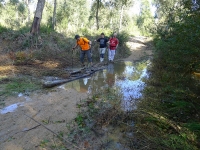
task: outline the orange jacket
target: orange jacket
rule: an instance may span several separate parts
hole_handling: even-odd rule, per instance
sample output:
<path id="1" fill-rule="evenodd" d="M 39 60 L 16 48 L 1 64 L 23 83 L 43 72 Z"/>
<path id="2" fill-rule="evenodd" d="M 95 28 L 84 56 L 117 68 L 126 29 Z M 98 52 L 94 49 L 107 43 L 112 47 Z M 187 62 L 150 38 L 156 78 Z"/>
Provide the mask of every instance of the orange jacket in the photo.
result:
<path id="1" fill-rule="evenodd" d="M 89 40 L 86 38 L 80 37 L 80 38 L 77 42 L 77 43 L 81 48 L 81 50 L 86 51 L 84 50 L 89 50 L 90 49 Z"/>

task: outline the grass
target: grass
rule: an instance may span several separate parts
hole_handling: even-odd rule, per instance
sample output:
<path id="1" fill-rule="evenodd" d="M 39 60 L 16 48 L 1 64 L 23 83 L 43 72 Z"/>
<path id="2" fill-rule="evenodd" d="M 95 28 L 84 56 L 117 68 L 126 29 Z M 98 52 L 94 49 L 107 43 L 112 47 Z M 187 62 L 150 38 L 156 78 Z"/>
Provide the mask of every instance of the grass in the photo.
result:
<path id="1" fill-rule="evenodd" d="M 0 95 L 8 96 L 13 95 L 15 95 L 19 93 L 24 93 L 31 92 L 36 90 L 41 89 L 41 88 L 40 84 L 36 81 L 32 80 L 28 78 L 10 78 L 8 82 L 1 85 L 2 89 L 0 92 Z"/>
<path id="2" fill-rule="evenodd" d="M 0 82 L 7 78 L 7 76 L 0 76 Z"/>
<path id="3" fill-rule="evenodd" d="M 50 141 L 46 139 L 40 142 L 40 147 L 44 148 L 44 147 L 48 146 L 47 145 Z"/>
<path id="4" fill-rule="evenodd" d="M 162 139 L 163 140 L 158 139 L 159 143 L 163 144 L 165 147 L 169 147 L 171 150 L 175 150 L 179 149 L 184 150 L 193 150 L 197 149 L 184 138 L 179 136 L 180 135 L 174 134 L 170 134 L 168 135 Z"/>
<path id="5" fill-rule="evenodd" d="M 75 119 L 76 123 L 77 121 L 78 126 L 79 126 L 83 127 L 84 125 L 84 119 L 82 114 L 80 112 Z"/>

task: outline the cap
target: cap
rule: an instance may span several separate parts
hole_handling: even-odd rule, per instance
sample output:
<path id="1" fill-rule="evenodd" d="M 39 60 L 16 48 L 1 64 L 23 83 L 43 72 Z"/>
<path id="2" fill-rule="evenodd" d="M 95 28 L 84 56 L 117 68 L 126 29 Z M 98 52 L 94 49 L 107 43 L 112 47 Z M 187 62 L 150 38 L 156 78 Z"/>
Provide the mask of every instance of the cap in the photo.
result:
<path id="1" fill-rule="evenodd" d="M 101 35 L 104 35 L 104 33 L 101 33 Z"/>
<path id="2" fill-rule="evenodd" d="M 75 39 L 77 39 L 81 37 L 79 35 L 75 35 Z"/>

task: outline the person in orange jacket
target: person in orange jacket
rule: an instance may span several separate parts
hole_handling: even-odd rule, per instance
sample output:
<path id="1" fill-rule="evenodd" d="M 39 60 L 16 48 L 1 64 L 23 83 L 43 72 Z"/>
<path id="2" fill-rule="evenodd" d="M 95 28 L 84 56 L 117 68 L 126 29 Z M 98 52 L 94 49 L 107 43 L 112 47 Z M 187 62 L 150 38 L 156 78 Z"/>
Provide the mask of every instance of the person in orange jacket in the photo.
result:
<path id="1" fill-rule="evenodd" d="M 91 41 L 84 37 L 80 37 L 79 35 L 75 35 L 76 43 L 74 47 L 73 46 L 73 50 L 78 46 L 81 48 L 80 59 L 81 62 L 83 67 L 85 66 L 84 63 L 84 59 L 86 53 L 88 61 L 90 64 L 91 67 L 92 65 L 92 60 L 90 48 L 91 46 Z"/>

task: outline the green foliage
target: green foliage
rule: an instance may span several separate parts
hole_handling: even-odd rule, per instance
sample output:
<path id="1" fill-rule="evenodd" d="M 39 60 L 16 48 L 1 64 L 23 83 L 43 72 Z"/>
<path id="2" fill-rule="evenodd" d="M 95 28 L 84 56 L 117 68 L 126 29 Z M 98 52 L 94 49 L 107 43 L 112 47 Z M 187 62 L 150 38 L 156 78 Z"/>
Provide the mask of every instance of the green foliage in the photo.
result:
<path id="1" fill-rule="evenodd" d="M 40 31 L 41 33 L 50 34 L 52 31 L 53 33 L 53 30 L 51 26 L 45 25 L 42 24 L 40 27 Z"/>
<path id="2" fill-rule="evenodd" d="M 127 32 L 123 31 L 124 32 L 120 32 L 117 36 L 117 37 L 119 41 L 119 45 L 121 46 L 125 46 L 125 43 L 128 42 L 129 38 L 129 34 Z"/>
<path id="3" fill-rule="evenodd" d="M 1 25 L 0 26 L 0 33 L 6 32 L 8 29 L 5 27 Z"/>
<path id="4" fill-rule="evenodd" d="M 22 3 L 21 2 L 18 6 L 17 10 L 22 14 L 25 13 L 25 5 Z"/>
<path id="5" fill-rule="evenodd" d="M 81 28 L 80 30 L 80 34 L 83 35 L 89 35 L 90 33 L 89 29 L 85 27 L 86 28 Z"/>
<path id="6" fill-rule="evenodd" d="M 13 5 L 15 5 L 19 3 L 19 0 L 10 0 L 10 3 Z"/>
<path id="7" fill-rule="evenodd" d="M 200 134 L 200 123 L 198 122 L 192 122 L 190 123 L 185 123 L 187 124 L 183 125 L 192 131 L 197 132 Z"/>
<path id="8" fill-rule="evenodd" d="M 16 31 L 20 33 L 18 34 L 23 34 L 29 32 L 30 30 L 31 29 L 27 26 L 24 26 L 18 29 L 20 30 Z"/>
<path id="9" fill-rule="evenodd" d="M 97 38 L 99 38 L 101 33 L 104 33 L 105 35 L 105 37 L 110 38 L 108 37 L 112 34 L 112 30 L 108 28 L 104 29 L 106 28 L 99 28 L 98 32 L 94 30 L 90 33 L 92 33 L 92 35 L 97 35 Z"/>
<path id="10" fill-rule="evenodd" d="M 168 135 L 164 138 L 163 139 L 159 139 L 157 140 L 161 142 L 160 143 L 169 148 L 172 150 L 178 150 L 176 149 L 187 150 L 197 150 L 197 148 L 191 145 L 186 139 L 187 138 L 184 138 L 175 134 L 170 134 Z"/>
<path id="11" fill-rule="evenodd" d="M 197 144 L 200 138 L 199 129 L 199 115 L 199 99 L 200 93 L 198 92 L 200 88 L 199 80 L 196 80 L 191 73 L 198 71 L 200 62 L 199 43 L 200 43 L 199 34 L 200 29 L 199 26 L 200 22 L 199 13 L 193 11 L 188 11 L 188 6 L 183 6 L 183 3 L 176 1 L 170 1 L 169 3 L 166 1 L 156 1 L 163 6 L 158 10 L 160 15 L 159 22 L 157 26 L 157 33 L 154 37 L 154 43 L 156 48 L 154 52 L 154 56 L 150 70 L 151 76 L 147 82 L 147 87 L 144 91 L 145 101 L 140 104 L 140 108 L 161 114 L 165 114 L 169 118 L 180 126 L 178 131 L 171 133 L 170 128 L 167 131 L 161 128 L 157 134 L 162 133 L 163 137 L 158 140 L 158 145 L 162 145 L 171 149 L 184 149 L 182 150 L 199 149 Z M 161 8 L 165 11 L 165 15 L 160 10 Z M 154 121 L 151 121 L 151 124 L 158 124 Z M 152 138 L 158 137 L 152 133 Z M 183 133 L 184 131 L 188 131 L 187 133 Z M 184 9 L 180 9 L 181 6 Z"/>
<path id="12" fill-rule="evenodd" d="M 79 113 L 75 119 L 75 120 L 79 126 L 83 127 L 84 125 L 84 119 L 83 115 Z"/>
<path id="13" fill-rule="evenodd" d="M 137 18 L 137 25 L 140 30 L 142 34 L 142 35 L 147 36 L 151 35 L 150 34 L 149 30 L 150 31 L 153 28 L 154 24 L 154 19 L 150 11 L 150 4 L 148 0 L 142 0 L 141 4 L 142 3 L 141 7 L 140 5 L 141 13 Z"/>
<path id="14" fill-rule="evenodd" d="M 56 7 L 56 24 L 55 29 L 59 32 L 64 32 L 69 35 L 80 31 L 80 34 L 85 35 L 92 35 L 92 33 L 96 33 L 96 1 L 90 2 L 86 0 L 77 0 L 75 1 L 58 1 Z M 133 3 L 131 0 L 126 1 L 113 1 L 109 3 L 107 2 L 101 1 L 98 15 L 99 21 L 99 28 L 105 30 L 109 30 L 122 31 L 122 30 L 130 32 L 135 33 L 134 29 L 138 30 L 131 17 L 135 15 L 130 15 L 129 10 Z M 24 26 L 31 28 L 31 24 L 30 20 L 34 16 L 34 12 L 28 10 L 30 3 L 27 4 L 26 1 L 11 0 L 9 3 L 5 3 L 1 10 L 2 14 L 0 20 L 3 25 L 10 28 L 14 29 L 18 29 Z M 45 27 L 41 27 L 41 31 L 45 33 L 51 32 L 52 24 L 52 20 L 53 20 L 52 16 L 54 8 L 53 9 L 54 5 L 47 1 L 43 11 L 41 23 Z M 123 16 L 120 15 L 123 7 Z M 46 29 L 45 24 L 47 27 Z"/>
<path id="15" fill-rule="evenodd" d="M 48 146 L 47 145 L 50 141 L 46 139 L 40 142 L 40 147 L 44 148 L 44 147 Z"/>
<path id="16" fill-rule="evenodd" d="M 5 96 L 12 95 L 19 93 L 29 92 L 40 89 L 41 88 L 37 82 L 35 81 L 31 81 L 31 80 L 26 78 L 22 79 L 21 78 L 17 78 L 15 79 L 11 79 L 9 83 L 5 84 L 4 88 L 2 88 L 4 89 L 0 91 L 0 95 L 4 94 Z"/>

